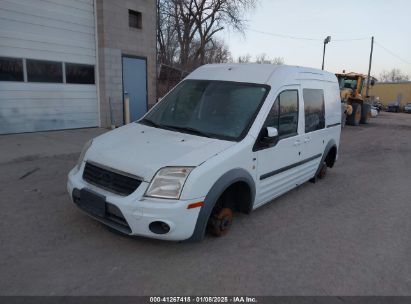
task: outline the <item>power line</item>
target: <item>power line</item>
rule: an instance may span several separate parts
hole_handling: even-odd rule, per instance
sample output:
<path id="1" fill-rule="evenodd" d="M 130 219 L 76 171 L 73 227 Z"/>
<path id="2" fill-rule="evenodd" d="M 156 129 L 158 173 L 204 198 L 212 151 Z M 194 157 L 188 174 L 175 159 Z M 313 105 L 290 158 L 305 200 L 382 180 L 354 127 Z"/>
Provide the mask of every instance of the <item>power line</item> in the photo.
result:
<path id="1" fill-rule="evenodd" d="M 303 40 L 318 41 L 322 41 L 323 39 L 318 38 L 314 38 L 300 37 L 288 35 L 283 34 L 273 33 L 263 31 L 252 29 L 248 29 L 248 31 L 250 31 L 262 34 L 279 37 L 282 38 L 292 39 L 297 40 Z"/>
<path id="2" fill-rule="evenodd" d="M 370 40 L 371 37 L 363 37 L 361 38 L 355 38 L 339 39 L 335 39 L 331 40 L 334 42 L 339 42 L 354 41 L 369 40 Z"/>
<path id="3" fill-rule="evenodd" d="M 375 44 L 386 51 L 387 52 L 401 61 L 407 64 L 410 64 L 411 66 L 411 62 L 409 62 L 396 54 L 376 41 L 375 40 Z"/>
<path id="4" fill-rule="evenodd" d="M 318 38 L 306 37 L 289 35 L 262 31 L 254 29 L 248 29 L 248 31 L 250 31 L 258 33 L 277 37 L 282 38 L 297 40 L 316 41 L 322 41 L 325 39 L 321 38 Z M 362 38 L 358 38 L 338 39 L 332 39 L 333 42 L 353 41 L 364 40 L 368 40 L 371 38 L 369 37 L 360 37 Z"/>
<path id="5" fill-rule="evenodd" d="M 248 29 L 248 31 L 254 32 L 262 34 L 281 38 L 288 39 L 296 40 L 315 41 L 322 41 L 325 39 L 321 38 L 305 37 L 300 36 L 296 36 L 284 34 L 275 33 L 257 30 L 255 29 Z M 376 41 L 375 40 L 375 44 L 386 51 L 387 52 L 401 61 L 407 64 L 411 64 L 411 62 L 407 61 L 384 46 Z M 372 38 L 370 37 L 360 37 L 358 38 L 336 39 L 332 39 L 332 42 L 340 42 L 357 41 L 368 40 Z"/>

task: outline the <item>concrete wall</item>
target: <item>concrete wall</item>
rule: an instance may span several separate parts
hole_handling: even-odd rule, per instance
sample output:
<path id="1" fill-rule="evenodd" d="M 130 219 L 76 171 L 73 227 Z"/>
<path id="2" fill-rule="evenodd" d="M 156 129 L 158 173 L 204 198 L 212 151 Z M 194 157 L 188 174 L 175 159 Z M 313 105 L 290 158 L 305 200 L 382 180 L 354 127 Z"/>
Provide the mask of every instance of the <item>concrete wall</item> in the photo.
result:
<path id="1" fill-rule="evenodd" d="M 112 99 L 115 123 L 117 125 L 123 125 L 123 99 L 122 76 L 122 54 L 127 55 L 139 56 L 147 58 L 148 107 L 150 107 L 155 103 L 156 97 L 156 1 L 152 0 L 96 0 L 98 44 L 99 83 L 100 99 L 100 111 L 101 127 L 108 127 L 110 123 L 109 96 Z M 142 29 L 129 28 L 128 11 L 129 9 L 142 12 Z"/>
<path id="2" fill-rule="evenodd" d="M 399 96 L 401 96 L 401 104 L 404 105 L 407 103 L 411 102 L 411 82 L 404 82 L 392 83 L 378 82 L 372 87 L 370 89 L 369 96 L 379 97 L 380 101 L 385 105 L 387 105 L 390 103 L 398 101 Z"/>

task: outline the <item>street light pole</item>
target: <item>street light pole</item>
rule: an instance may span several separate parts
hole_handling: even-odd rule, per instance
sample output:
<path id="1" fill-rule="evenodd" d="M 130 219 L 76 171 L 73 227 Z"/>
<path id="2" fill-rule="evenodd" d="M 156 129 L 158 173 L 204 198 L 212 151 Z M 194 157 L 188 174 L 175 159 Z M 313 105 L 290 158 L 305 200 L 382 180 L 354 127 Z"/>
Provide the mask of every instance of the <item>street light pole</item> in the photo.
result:
<path id="1" fill-rule="evenodd" d="M 371 48 L 369 62 L 369 66 L 367 78 L 366 94 L 366 98 L 369 98 L 369 90 L 371 79 L 370 72 L 371 74 L 371 69 L 373 53 L 374 40 L 374 36 L 372 36 L 371 41 Z"/>
<path id="2" fill-rule="evenodd" d="M 326 36 L 328 37 L 324 40 L 323 55 L 322 66 L 322 70 L 324 70 L 324 64 L 325 56 L 326 44 L 328 44 L 331 40 L 331 36 Z"/>

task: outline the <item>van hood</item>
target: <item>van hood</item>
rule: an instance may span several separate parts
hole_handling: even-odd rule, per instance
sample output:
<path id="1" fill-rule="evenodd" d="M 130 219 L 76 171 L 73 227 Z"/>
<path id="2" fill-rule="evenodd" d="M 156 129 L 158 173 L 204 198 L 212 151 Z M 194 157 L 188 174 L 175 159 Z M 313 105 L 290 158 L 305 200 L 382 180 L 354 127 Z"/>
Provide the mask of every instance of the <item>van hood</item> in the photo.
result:
<path id="1" fill-rule="evenodd" d="M 94 139 L 92 144 L 85 156 L 85 160 L 89 160 L 102 165 L 141 177 L 148 182 L 152 179 L 155 173 L 161 168 L 168 166 L 198 166 L 208 159 L 232 146 L 235 142 L 209 138 L 146 126 L 138 123 L 132 123 L 104 134 Z"/>

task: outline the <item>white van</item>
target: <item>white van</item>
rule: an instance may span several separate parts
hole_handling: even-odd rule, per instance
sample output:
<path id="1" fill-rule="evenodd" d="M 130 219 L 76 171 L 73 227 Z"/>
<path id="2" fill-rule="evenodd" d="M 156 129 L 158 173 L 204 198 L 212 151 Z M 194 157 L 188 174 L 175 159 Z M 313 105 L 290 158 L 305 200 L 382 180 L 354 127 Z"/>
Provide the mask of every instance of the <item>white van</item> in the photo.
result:
<path id="1" fill-rule="evenodd" d="M 75 204 L 88 214 L 114 229 L 123 233 L 167 240 L 182 240 L 197 241 L 202 240 L 207 229 L 216 236 L 225 235 L 231 226 L 234 211 L 248 213 L 301 184 L 325 176 L 327 167 L 333 167 L 337 157 L 341 128 L 341 104 L 338 82 L 334 74 L 315 69 L 280 65 L 224 65 L 204 65 L 192 73 L 148 112 L 142 119 L 97 137 L 85 145 L 75 168 L 68 175 L 68 191 Z"/>

